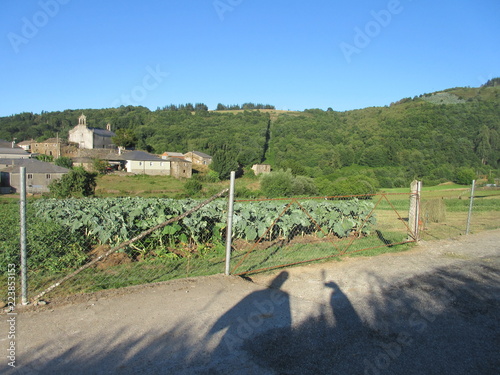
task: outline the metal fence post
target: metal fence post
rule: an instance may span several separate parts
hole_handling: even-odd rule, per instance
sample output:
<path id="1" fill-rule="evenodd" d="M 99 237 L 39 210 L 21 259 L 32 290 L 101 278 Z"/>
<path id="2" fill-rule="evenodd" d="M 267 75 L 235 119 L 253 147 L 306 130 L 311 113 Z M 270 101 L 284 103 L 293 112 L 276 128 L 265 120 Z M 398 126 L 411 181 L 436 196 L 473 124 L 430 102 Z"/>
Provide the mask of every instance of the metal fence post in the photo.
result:
<path id="1" fill-rule="evenodd" d="M 230 263 L 232 243 L 232 229 L 234 206 L 234 193 L 235 177 L 235 173 L 233 170 L 230 175 L 230 183 L 229 198 L 227 219 L 226 238 L 226 254 L 225 271 L 225 275 L 230 275 Z"/>
<path id="2" fill-rule="evenodd" d="M 466 229 L 466 233 L 464 234 L 468 235 L 470 231 L 470 226 L 471 218 L 473 207 L 473 203 L 475 187 L 475 180 L 473 180 L 472 183 L 471 191 L 470 196 L 470 202 L 468 215 Z"/>
<path id="3" fill-rule="evenodd" d="M 421 189 L 422 185 L 421 181 L 414 180 L 411 184 L 410 204 L 409 211 L 409 227 L 410 231 L 408 239 L 409 240 L 419 241 L 419 235 L 420 197 Z"/>
<path id="4" fill-rule="evenodd" d="M 26 229 L 26 167 L 20 167 L 20 234 L 21 278 L 21 301 L 23 305 L 28 305 L 27 290 L 27 252 Z"/>

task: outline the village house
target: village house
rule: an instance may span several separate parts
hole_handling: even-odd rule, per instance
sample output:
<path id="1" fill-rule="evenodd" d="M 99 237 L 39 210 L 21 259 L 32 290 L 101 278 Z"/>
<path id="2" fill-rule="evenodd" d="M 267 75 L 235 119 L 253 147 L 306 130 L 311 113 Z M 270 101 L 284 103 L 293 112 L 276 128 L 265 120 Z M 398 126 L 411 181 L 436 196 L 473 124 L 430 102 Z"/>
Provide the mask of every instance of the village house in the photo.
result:
<path id="1" fill-rule="evenodd" d="M 31 150 L 31 143 L 34 141 L 32 140 L 27 140 L 17 143 L 17 147 L 18 146 L 24 150 L 28 152 L 32 151 Z"/>
<path id="2" fill-rule="evenodd" d="M 59 179 L 64 175 L 68 173 L 69 169 L 61 167 L 34 159 L 5 159 L 0 161 L 0 169 L 2 193 L 15 192 L 20 191 L 20 167 L 25 167 L 26 171 L 26 177 L 27 193 L 34 194 L 49 192 L 49 184 L 53 181 Z"/>
<path id="3" fill-rule="evenodd" d="M 0 158 L 19 159 L 23 159 L 28 158 L 31 156 L 28 152 L 21 148 L 16 145 L 15 146 L 15 142 L 9 142 L 2 140 L 0 140 Z"/>
<path id="4" fill-rule="evenodd" d="M 112 139 L 116 134 L 111 131 L 111 125 L 107 124 L 107 129 L 89 128 L 86 121 L 86 117 L 83 113 L 78 120 L 78 125 L 69 131 L 68 141 L 73 143 L 78 144 L 79 148 L 88 149 L 101 149 L 105 148 L 110 149 L 116 149 L 116 146 L 113 144 Z"/>
<path id="5" fill-rule="evenodd" d="M 192 163 L 184 159 L 173 157 L 167 160 L 171 161 L 170 162 L 170 164 L 171 176 L 172 176 L 176 178 L 191 178 L 192 176 Z"/>
<path id="6" fill-rule="evenodd" d="M 185 159 L 185 158 L 184 154 L 177 152 L 165 152 L 160 156 L 164 159 L 171 158 L 176 158 Z"/>
<path id="7" fill-rule="evenodd" d="M 136 174 L 159 175 L 170 175 L 170 162 L 159 157 L 148 153 L 143 151 L 131 151 L 123 154 L 122 157 L 125 162 L 125 168 L 127 172 Z"/>
<path id="8" fill-rule="evenodd" d="M 178 158 L 161 158 L 143 151 L 129 151 L 120 156 L 125 162 L 125 170 L 130 173 L 138 174 L 157 175 L 169 175 L 178 178 L 191 178 L 192 174 L 192 163 L 186 160 Z"/>
<path id="9" fill-rule="evenodd" d="M 32 154 L 43 154 L 49 156 L 53 156 L 54 159 L 60 158 L 62 155 L 62 146 L 66 145 L 67 143 L 59 138 L 50 138 L 41 142 L 31 141 L 30 149 Z"/>
<path id="10" fill-rule="evenodd" d="M 184 154 L 184 158 L 194 164 L 203 165 L 210 165 L 212 161 L 212 156 L 209 155 L 198 151 L 194 151 Z"/>
<path id="11" fill-rule="evenodd" d="M 264 173 L 270 173 L 271 171 L 271 165 L 267 164 L 255 164 L 250 168 L 254 171 L 255 175 L 258 175 Z"/>

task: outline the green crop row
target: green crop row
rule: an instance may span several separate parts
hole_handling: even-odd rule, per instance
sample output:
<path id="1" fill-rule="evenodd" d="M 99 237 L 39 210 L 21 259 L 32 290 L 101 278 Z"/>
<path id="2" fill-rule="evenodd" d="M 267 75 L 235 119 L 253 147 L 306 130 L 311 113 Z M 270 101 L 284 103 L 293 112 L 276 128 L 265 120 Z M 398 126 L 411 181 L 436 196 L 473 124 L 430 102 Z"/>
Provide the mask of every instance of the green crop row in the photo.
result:
<path id="1" fill-rule="evenodd" d="M 53 221 L 68 228 L 72 231 L 80 231 L 97 243 L 114 245 L 129 239 L 141 232 L 175 217 L 198 205 L 198 201 L 189 199 L 181 200 L 154 198 L 116 198 L 94 199 L 90 198 L 59 200 L 51 199 L 35 201 L 36 216 L 41 219 Z M 272 201 L 236 202 L 234 209 L 234 236 L 248 241 L 255 241 L 267 232 L 272 232 L 268 229 L 273 223 L 272 234 L 287 237 L 299 231 L 319 231 L 345 238 L 354 229 L 363 227 L 363 231 L 367 233 L 374 222 L 373 216 L 365 224 L 364 219 L 373 208 L 372 201 L 354 199 L 337 201 L 323 200 L 308 200 L 290 205 L 288 201 Z M 211 203 L 178 222 L 164 228 L 160 235 L 166 243 L 193 242 L 198 244 L 220 240 L 226 227 L 227 213 L 227 201 L 219 200 Z"/>
<path id="2" fill-rule="evenodd" d="M 80 265 L 88 260 L 88 253 L 93 246 L 104 244 L 112 246 L 130 239 L 142 232 L 177 216 L 198 205 L 199 201 L 189 199 L 181 200 L 154 198 L 86 198 L 82 199 L 42 199 L 31 202 L 28 206 L 28 248 L 29 268 L 56 271 Z M 374 206 L 370 200 L 306 200 L 298 202 L 278 201 L 236 202 L 234 207 L 233 238 L 253 242 L 264 236 L 266 240 L 280 237 L 289 239 L 298 234 L 334 235 L 338 237 L 346 237 L 355 229 L 367 235 L 375 221 L 373 216 L 365 220 Z M 216 200 L 188 216 L 153 233 L 127 250 L 132 255 L 149 254 L 178 256 L 178 251 L 171 252 L 176 248 L 200 248 L 207 244 L 222 243 L 226 234 L 227 200 Z M 9 263 L 19 263 L 19 221 L 18 204 L 2 205 L 0 213 L 0 267 L 6 270 Z"/>

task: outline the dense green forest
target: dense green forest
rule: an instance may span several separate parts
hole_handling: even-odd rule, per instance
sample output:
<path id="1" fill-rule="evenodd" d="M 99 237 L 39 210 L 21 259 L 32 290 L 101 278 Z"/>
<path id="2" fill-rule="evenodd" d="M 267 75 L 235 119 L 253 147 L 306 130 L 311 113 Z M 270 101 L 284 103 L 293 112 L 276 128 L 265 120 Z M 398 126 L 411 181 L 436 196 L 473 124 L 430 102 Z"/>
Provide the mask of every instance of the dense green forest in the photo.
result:
<path id="1" fill-rule="evenodd" d="M 182 152 L 197 150 L 214 155 L 223 154 L 238 162 L 244 168 L 256 163 L 270 163 L 274 170 L 290 169 L 293 174 L 329 181 L 361 175 L 381 187 L 407 186 L 412 179 L 419 178 L 430 184 L 453 180 L 466 169 L 485 175 L 495 175 L 500 167 L 500 92 L 499 79 L 494 79 L 479 88 L 455 88 L 411 98 L 406 98 L 385 107 L 375 107 L 343 112 L 329 110 L 312 109 L 301 112 L 282 112 L 269 105 L 218 106 L 219 111 L 208 111 L 204 104 L 168 106 L 152 111 L 145 107 L 123 106 L 119 108 L 66 110 L 62 112 L 23 113 L 0 118 L 0 139 L 11 140 L 44 139 L 56 136 L 67 137 L 68 131 L 77 124 L 77 118 L 83 111 L 87 117 L 88 126 L 102 128 L 111 122 L 113 130 L 126 129 L 133 131 L 137 139 L 136 148 L 158 153 L 167 151 Z"/>

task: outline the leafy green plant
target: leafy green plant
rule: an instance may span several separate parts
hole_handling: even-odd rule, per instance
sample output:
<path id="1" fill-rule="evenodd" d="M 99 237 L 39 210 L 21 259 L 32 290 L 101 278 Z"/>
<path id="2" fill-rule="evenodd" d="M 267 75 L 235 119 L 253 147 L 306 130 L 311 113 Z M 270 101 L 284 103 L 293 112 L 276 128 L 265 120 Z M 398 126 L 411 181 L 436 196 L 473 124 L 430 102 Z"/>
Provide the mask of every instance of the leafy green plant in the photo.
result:
<path id="1" fill-rule="evenodd" d="M 195 179 L 189 179 L 184 185 L 184 190 L 187 196 L 195 196 L 200 193 L 203 187 L 202 183 L 199 181 Z"/>
<path id="2" fill-rule="evenodd" d="M 73 165 L 73 162 L 71 158 L 67 157 L 60 157 L 56 159 L 55 158 L 54 164 L 58 166 L 66 168 L 71 169 Z"/>
<path id="3" fill-rule="evenodd" d="M 28 266 L 29 270 L 44 270 L 55 272 L 71 267 L 80 266 L 87 258 L 87 251 L 90 245 L 82 233 L 69 231 L 66 226 L 53 221 L 36 218 L 33 211 L 29 205 L 27 216 L 27 234 Z M 19 264 L 20 258 L 19 219 L 19 205 L 15 204 L 2 205 L 0 213 L 1 224 L 0 237 L 0 269 L 7 270 L 7 264 Z"/>
<path id="4" fill-rule="evenodd" d="M 464 168 L 460 168 L 455 172 L 455 176 L 454 181 L 455 182 L 462 185 L 468 185 L 472 184 L 472 181 L 476 179 L 476 174 L 473 168 L 462 167 Z"/>
<path id="5" fill-rule="evenodd" d="M 81 197 L 86 197 L 94 195 L 96 184 L 96 179 L 97 175 L 95 173 L 89 172 L 80 167 L 77 167 L 72 170 L 61 178 L 50 183 L 49 187 L 51 195 L 56 198 Z"/>
<path id="6" fill-rule="evenodd" d="M 38 218 L 56 222 L 70 231 L 84 234 L 91 242 L 114 245 L 131 238 L 141 232 L 166 221 L 183 213 L 197 205 L 199 201 L 188 199 L 181 200 L 150 198 L 107 198 L 105 199 L 70 199 L 64 200 L 48 199 L 36 201 L 33 205 Z M 365 219 L 373 207 L 372 201 L 355 199 L 338 201 L 324 200 L 305 200 L 300 202 L 306 213 L 296 203 L 288 207 L 288 202 L 274 201 L 235 202 L 233 228 L 235 237 L 254 242 L 267 232 L 269 238 L 288 237 L 298 233 L 325 233 L 343 237 L 348 236 L 353 230 L 362 229 L 362 233 L 368 233 L 375 220 L 372 216 L 365 224 Z M 158 248 L 163 248 L 220 242 L 224 237 L 227 213 L 227 201 L 217 200 L 179 221 L 164 228 L 140 243 L 134 245 L 136 250 L 145 254 Z"/>

